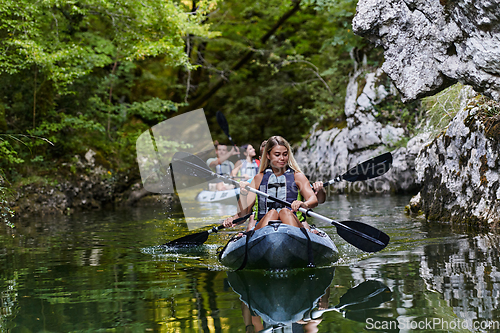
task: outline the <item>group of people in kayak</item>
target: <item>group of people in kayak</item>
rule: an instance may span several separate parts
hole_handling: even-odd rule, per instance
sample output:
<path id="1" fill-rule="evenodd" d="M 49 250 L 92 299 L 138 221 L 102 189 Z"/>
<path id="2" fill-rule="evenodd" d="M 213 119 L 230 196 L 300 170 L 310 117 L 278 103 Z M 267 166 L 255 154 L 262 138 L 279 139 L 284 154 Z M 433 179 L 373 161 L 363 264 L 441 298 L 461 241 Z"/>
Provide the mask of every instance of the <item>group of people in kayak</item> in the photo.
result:
<path id="1" fill-rule="evenodd" d="M 235 215 L 226 219 L 223 223 L 225 227 L 234 227 L 233 220 L 246 215 L 254 210 L 255 214 L 251 218 L 246 230 L 257 230 L 269 224 L 269 221 L 279 220 L 283 223 L 305 229 L 314 232 L 305 220 L 305 216 L 298 210 L 301 208 L 310 209 L 325 201 L 326 194 L 321 181 L 311 184 L 298 165 L 288 142 L 280 136 L 273 136 L 260 145 L 261 160 L 256 159 L 256 152 L 250 143 L 241 147 L 242 158 L 234 164 L 228 159 L 232 156 L 240 154 L 240 149 L 233 147 L 229 151 L 226 145 L 216 144 L 216 158 L 208 159 L 207 164 L 219 174 L 228 174 L 234 177 L 241 176 L 240 187 L 239 212 Z M 291 202 L 291 208 L 285 206 L 247 190 L 246 186 L 259 190 L 279 199 Z M 225 190 L 224 183 L 217 183 L 217 190 Z"/>

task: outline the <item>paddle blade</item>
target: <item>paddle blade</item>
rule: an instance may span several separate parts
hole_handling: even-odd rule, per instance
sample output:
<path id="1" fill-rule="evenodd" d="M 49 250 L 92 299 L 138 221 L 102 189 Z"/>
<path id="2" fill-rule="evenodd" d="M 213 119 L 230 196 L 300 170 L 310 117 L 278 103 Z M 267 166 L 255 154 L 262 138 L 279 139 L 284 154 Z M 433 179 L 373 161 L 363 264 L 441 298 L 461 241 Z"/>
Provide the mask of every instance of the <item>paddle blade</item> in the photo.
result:
<path id="1" fill-rule="evenodd" d="M 201 184 L 215 179 L 216 175 L 209 168 L 203 160 L 196 156 L 185 152 L 178 152 L 174 154 L 171 163 L 173 172 L 175 176 L 176 186 L 179 187 L 185 188 Z"/>
<path id="2" fill-rule="evenodd" d="M 350 289 L 340 298 L 340 303 L 335 307 L 344 310 L 358 310 L 377 307 L 386 302 L 392 299 L 392 292 L 386 285 L 381 282 L 374 280 L 367 280 L 355 287 Z"/>
<path id="3" fill-rule="evenodd" d="M 393 159 L 392 154 L 389 152 L 386 153 L 366 161 L 360 164 L 349 170 L 340 177 L 343 179 L 352 182 L 357 181 L 361 181 L 374 178 L 382 175 L 388 171 L 391 167 Z"/>
<path id="4" fill-rule="evenodd" d="M 223 131 L 226 135 L 227 136 L 229 136 L 229 127 L 226 119 L 222 112 L 218 111 L 216 113 L 216 118 L 219 125 Z"/>
<path id="5" fill-rule="evenodd" d="M 338 223 L 348 227 L 352 230 L 347 230 L 337 225 L 337 231 L 338 235 L 351 244 L 365 252 L 377 252 L 385 248 L 390 241 L 390 237 L 383 232 L 367 224 L 356 221 L 343 221 Z"/>
<path id="6" fill-rule="evenodd" d="M 188 235 L 166 243 L 164 246 L 173 247 L 181 247 L 196 246 L 201 245 L 208 239 L 209 233 L 208 231 L 204 231 L 199 233 Z"/>

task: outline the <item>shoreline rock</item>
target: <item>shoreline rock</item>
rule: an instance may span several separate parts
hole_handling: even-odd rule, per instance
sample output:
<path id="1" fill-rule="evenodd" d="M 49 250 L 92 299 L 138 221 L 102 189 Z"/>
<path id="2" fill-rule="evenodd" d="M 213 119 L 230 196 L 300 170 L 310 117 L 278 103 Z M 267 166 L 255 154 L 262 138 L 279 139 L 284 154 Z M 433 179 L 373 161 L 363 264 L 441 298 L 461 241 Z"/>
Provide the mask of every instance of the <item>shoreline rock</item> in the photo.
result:
<path id="1" fill-rule="evenodd" d="M 343 128 L 334 128 L 325 131 L 313 129 L 309 138 L 298 147 L 295 156 L 304 173 L 312 180 L 326 180 L 333 179 L 360 163 L 388 151 L 393 153 L 393 164 L 391 170 L 384 175 L 367 181 L 351 183 L 343 182 L 332 185 L 336 193 L 354 192 L 362 194 L 393 193 L 418 193 L 419 186 L 415 183 L 416 175 L 414 167 L 414 161 L 420 149 L 429 139 L 429 135 L 425 134 L 420 135 L 410 140 L 405 147 L 397 147 L 398 143 L 406 137 L 405 130 L 400 122 L 387 120 L 385 107 L 384 103 L 388 103 L 399 96 L 397 91 L 380 69 L 370 73 L 366 73 L 366 68 L 362 68 L 354 73 L 350 80 L 347 88 L 345 110 L 347 127 Z"/>
<path id="2" fill-rule="evenodd" d="M 422 186 L 419 203 L 427 220 L 451 222 L 457 224 L 498 227 L 500 219 L 500 114 L 491 117 L 485 116 L 484 111 L 488 108 L 487 101 L 479 95 L 474 94 L 463 101 L 461 109 L 450 123 L 447 129 L 428 145 L 423 148 L 415 161 L 418 181 Z M 500 110 L 500 104 L 496 103 L 494 107 Z"/>

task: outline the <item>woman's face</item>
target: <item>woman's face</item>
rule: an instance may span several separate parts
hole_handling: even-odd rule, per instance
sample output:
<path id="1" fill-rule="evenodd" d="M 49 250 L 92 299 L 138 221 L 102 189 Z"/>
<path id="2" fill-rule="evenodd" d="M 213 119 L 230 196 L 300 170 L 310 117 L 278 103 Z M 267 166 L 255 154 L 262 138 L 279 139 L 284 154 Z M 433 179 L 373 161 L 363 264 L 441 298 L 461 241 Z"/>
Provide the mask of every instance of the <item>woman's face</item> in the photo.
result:
<path id="1" fill-rule="evenodd" d="M 246 155 L 251 157 L 255 157 L 256 156 L 256 152 L 252 145 L 248 145 L 246 151 Z"/>
<path id="2" fill-rule="evenodd" d="M 289 157 L 287 148 L 285 146 L 277 145 L 275 145 L 267 155 L 268 158 L 272 167 L 280 169 L 285 168 L 285 166 L 287 166 Z"/>

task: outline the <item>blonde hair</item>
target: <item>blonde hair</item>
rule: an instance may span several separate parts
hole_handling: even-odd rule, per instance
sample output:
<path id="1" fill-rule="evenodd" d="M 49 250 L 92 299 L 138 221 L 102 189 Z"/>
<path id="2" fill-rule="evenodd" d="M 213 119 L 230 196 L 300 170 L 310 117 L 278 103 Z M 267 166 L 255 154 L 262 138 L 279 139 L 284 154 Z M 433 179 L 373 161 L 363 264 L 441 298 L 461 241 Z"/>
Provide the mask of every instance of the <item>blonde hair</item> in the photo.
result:
<path id="1" fill-rule="evenodd" d="M 270 166 L 270 162 L 267 156 L 274 147 L 278 145 L 283 146 L 287 149 L 288 155 L 288 167 L 297 172 L 303 173 L 302 172 L 295 159 L 289 143 L 281 136 L 271 136 L 267 141 L 262 158 L 259 169 L 259 173 L 263 173 Z"/>

